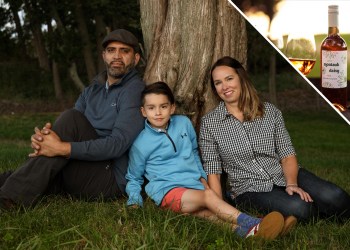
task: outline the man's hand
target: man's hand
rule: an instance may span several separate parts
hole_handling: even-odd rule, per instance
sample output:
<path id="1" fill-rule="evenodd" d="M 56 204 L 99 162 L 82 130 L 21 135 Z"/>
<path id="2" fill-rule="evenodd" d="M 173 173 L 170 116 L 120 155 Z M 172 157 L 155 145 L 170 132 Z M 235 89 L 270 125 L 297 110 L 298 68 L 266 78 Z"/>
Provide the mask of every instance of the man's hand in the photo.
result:
<path id="1" fill-rule="evenodd" d="M 36 152 L 29 154 L 29 157 L 42 156 L 52 157 L 59 156 L 70 157 L 71 147 L 70 143 L 61 141 L 59 137 L 54 131 L 50 129 L 44 128 L 40 133 L 35 135 L 34 137 L 35 143 L 39 145 L 39 150 Z"/>
<path id="2" fill-rule="evenodd" d="M 51 123 L 47 122 L 41 131 L 38 127 L 36 127 L 34 128 L 35 134 L 34 133 L 31 137 L 31 146 L 34 151 L 34 152 L 29 155 L 31 157 L 37 156 L 40 150 L 40 145 L 39 143 L 43 141 L 45 135 L 50 133 L 50 130 L 52 126 Z"/>

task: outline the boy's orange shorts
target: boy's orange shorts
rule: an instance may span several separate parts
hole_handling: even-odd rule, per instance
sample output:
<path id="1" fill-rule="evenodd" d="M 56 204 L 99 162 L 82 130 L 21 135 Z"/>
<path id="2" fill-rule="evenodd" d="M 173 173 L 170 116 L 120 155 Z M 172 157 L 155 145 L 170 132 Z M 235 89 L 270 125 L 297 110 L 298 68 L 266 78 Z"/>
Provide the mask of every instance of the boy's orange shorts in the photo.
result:
<path id="1" fill-rule="evenodd" d="M 174 188 L 169 191 L 164 197 L 161 204 L 161 207 L 164 208 L 170 209 L 175 212 L 181 212 L 181 200 L 183 193 L 187 190 L 188 190 L 187 188 L 179 187 L 178 188 Z"/>

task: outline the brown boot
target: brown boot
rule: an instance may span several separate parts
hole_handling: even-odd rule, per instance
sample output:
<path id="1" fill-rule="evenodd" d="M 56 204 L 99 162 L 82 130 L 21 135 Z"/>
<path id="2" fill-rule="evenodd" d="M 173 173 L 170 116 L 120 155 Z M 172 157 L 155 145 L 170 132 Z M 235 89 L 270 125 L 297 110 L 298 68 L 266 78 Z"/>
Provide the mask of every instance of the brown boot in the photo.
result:
<path id="1" fill-rule="evenodd" d="M 281 233 L 281 236 L 283 236 L 287 234 L 294 228 L 297 223 L 297 218 L 295 216 L 291 215 L 284 218 L 284 226 Z"/>
<path id="2" fill-rule="evenodd" d="M 276 238 L 282 232 L 284 225 L 284 218 L 282 214 L 278 212 L 272 212 L 268 214 L 267 214 L 258 225 L 254 226 L 248 233 L 246 237 L 247 238 L 251 236 L 268 240 L 272 240 Z"/>

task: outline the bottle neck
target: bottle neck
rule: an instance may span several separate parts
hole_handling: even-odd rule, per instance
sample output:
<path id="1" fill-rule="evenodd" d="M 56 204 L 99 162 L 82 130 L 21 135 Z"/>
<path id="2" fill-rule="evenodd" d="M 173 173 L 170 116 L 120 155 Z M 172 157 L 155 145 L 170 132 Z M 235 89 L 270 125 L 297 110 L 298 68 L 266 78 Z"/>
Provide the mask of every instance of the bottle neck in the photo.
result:
<path id="1" fill-rule="evenodd" d="M 339 35 L 339 31 L 338 27 L 329 27 L 328 30 L 328 35 Z"/>
<path id="2" fill-rule="evenodd" d="M 329 12 L 328 15 L 328 27 L 329 27 L 328 31 L 328 35 L 334 35 L 339 34 L 338 23 L 338 13 L 336 12 Z"/>

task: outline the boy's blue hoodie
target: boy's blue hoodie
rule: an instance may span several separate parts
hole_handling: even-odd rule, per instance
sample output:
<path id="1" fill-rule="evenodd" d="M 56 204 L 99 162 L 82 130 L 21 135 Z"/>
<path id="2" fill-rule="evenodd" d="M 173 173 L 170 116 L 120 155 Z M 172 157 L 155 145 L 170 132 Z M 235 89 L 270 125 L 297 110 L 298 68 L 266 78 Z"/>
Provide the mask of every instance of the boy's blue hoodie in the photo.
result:
<path id="1" fill-rule="evenodd" d="M 152 128 L 145 120 L 145 127 L 134 142 L 130 150 L 128 171 L 126 177 L 128 181 L 126 191 L 129 197 L 127 204 L 130 205 L 136 204 L 142 206 L 143 202 L 140 192 L 144 180 L 143 175 L 147 178 L 149 182 L 145 188 L 147 195 L 153 199 L 158 206 L 167 192 L 176 187 L 182 187 L 201 190 L 205 190 L 200 180 L 201 177 L 208 179 L 203 169 L 198 152 L 198 148 L 195 131 L 190 121 L 186 116 L 178 115 L 173 115 L 169 122 L 167 130 L 158 129 Z"/>

